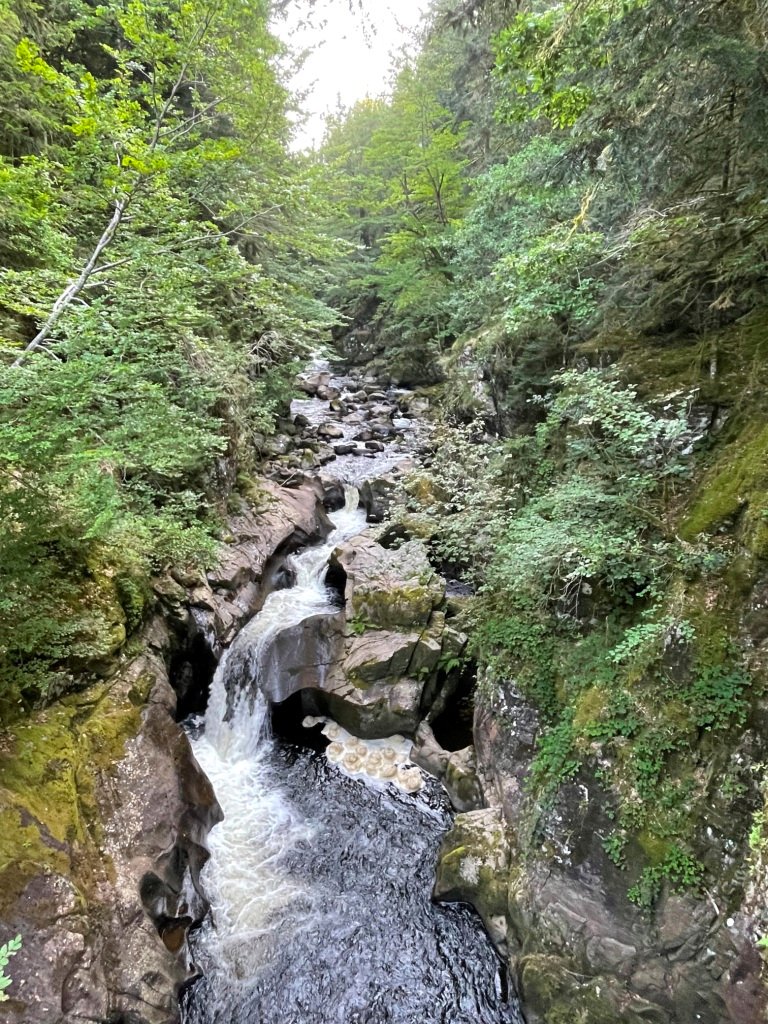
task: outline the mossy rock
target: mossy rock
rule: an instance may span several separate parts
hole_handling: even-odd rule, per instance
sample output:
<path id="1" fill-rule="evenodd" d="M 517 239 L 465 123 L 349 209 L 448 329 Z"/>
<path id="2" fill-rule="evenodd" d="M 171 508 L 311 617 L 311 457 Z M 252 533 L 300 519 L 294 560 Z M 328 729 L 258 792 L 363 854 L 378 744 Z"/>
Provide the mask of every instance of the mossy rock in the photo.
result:
<path id="1" fill-rule="evenodd" d="M 768 423 L 748 424 L 739 436 L 725 448 L 704 480 L 682 525 L 681 535 L 684 539 L 693 540 L 701 533 L 738 529 L 739 538 L 754 556 L 764 558 L 768 553 Z"/>
<path id="2" fill-rule="evenodd" d="M 97 775 L 107 771 L 123 757 L 126 742 L 139 731 L 141 709 L 154 680 L 148 675 L 137 680 L 127 694 L 104 683 L 78 694 L 71 694 L 55 706 L 18 721 L 1 736 L 0 751 L 0 910 L 17 898 L 31 878 L 48 871 L 69 877 L 85 891 L 110 869 L 101 849 L 100 816 L 96 801 Z"/>
<path id="3" fill-rule="evenodd" d="M 434 572 L 429 562 L 424 545 L 418 541 L 409 541 L 394 549 L 384 548 L 368 535 L 364 534 L 340 546 L 332 555 L 329 572 L 346 580 L 345 591 L 348 618 L 383 629 L 415 629 L 427 626 L 434 610 L 442 603 L 445 587 L 443 582 Z"/>
<path id="4" fill-rule="evenodd" d="M 492 809 L 483 809 L 457 815 L 453 829 L 445 836 L 440 849 L 434 894 L 437 899 L 470 902 L 486 922 L 506 914 L 509 863 L 510 855 L 506 832 L 499 811 Z"/>
<path id="5" fill-rule="evenodd" d="M 616 979 L 601 978 L 585 980 L 572 963 L 564 958 L 548 955 L 538 954 L 525 957 L 519 965 L 520 990 L 523 1004 L 536 1014 L 536 1018 L 548 1024 L 636 1024 L 642 1018 L 619 1011 L 618 1007 L 623 994 L 622 987 Z"/>

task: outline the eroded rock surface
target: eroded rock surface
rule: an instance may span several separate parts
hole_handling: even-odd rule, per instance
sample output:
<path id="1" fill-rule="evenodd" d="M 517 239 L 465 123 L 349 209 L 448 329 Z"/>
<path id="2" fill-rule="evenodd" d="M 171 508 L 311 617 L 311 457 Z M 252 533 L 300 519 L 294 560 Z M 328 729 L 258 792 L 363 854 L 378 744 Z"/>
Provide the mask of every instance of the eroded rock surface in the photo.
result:
<path id="1" fill-rule="evenodd" d="M 188 974 L 183 949 L 187 927 L 200 921 L 208 908 L 197 883 L 205 858 L 204 837 L 221 815 L 213 791 L 193 758 L 186 735 L 174 721 L 175 696 L 167 680 L 164 657 L 169 637 L 158 622 L 146 638 L 146 652 L 122 666 L 113 678 L 22 721 L 3 737 L 0 761 L 2 803 L 0 813 L 0 935 L 22 934 L 24 946 L 14 960 L 5 1019 L 16 1024 L 128 1019 L 139 1024 L 163 1024 L 177 1017 L 175 993 Z"/>
<path id="2" fill-rule="evenodd" d="M 14 724 L 0 736 L 0 936 L 23 935 L 23 950 L 13 961 L 6 1019 L 15 1024 L 72 1023 L 84 1020 L 129 1021 L 133 1024 L 165 1024 L 178 1018 L 177 991 L 189 974 L 185 939 L 189 927 L 201 921 L 208 909 L 197 879 L 206 859 L 205 836 L 221 815 L 213 791 L 194 760 L 186 735 L 176 722 L 177 696 L 170 684 L 167 667 L 180 644 L 190 648 L 186 657 L 213 670 L 214 654 L 259 607 L 280 569 L 279 555 L 327 535 L 332 526 L 324 510 L 322 484 L 303 480 L 290 489 L 265 481 L 256 507 L 246 505 L 229 519 L 219 561 L 206 576 L 177 571 L 154 582 L 160 613 L 132 643 L 138 654 L 129 660 L 115 652 L 104 680 Z"/>
<path id="3" fill-rule="evenodd" d="M 534 755 L 538 715 L 511 683 L 494 708 L 481 706 L 476 710 L 475 739 L 486 799 L 492 809 L 459 816 L 443 845 L 435 893 L 445 898 L 469 900 L 478 908 L 501 951 L 508 954 L 529 1024 L 545 1024 L 551 1020 L 583 1020 L 593 1024 L 679 1024 L 758 1024 L 767 1012 L 760 963 L 746 915 L 730 911 L 726 898 L 715 892 L 697 897 L 665 890 L 652 914 L 639 910 L 627 897 L 634 850 L 627 850 L 628 869 L 621 870 L 609 859 L 602 842 L 612 826 L 605 809 L 611 803 L 589 771 L 563 786 L 551 806 L 534 806 L 524 786 Z"/>
<path id="4" fill-rule="evenodd" d="M 445 684 L 440 663 L 460 652 L 467 639 L 447 625 L 440 609 L 446 585 L 431 569 L 423 545 L 413 541 L 396 550 L 384 549 L 366 532 L 338 547 L 332 555 L 328 578 L 344 595 L 344 607 L 336 614 L 315 615 L 279 633 L 262 655 L 258 684 L 268 698 L 278 704 L 300 691 L 313 695 L 314 709 L 327 713 L 355 734 L 365 738 L 378 738 L 398 733 L 413 734 Z"/>

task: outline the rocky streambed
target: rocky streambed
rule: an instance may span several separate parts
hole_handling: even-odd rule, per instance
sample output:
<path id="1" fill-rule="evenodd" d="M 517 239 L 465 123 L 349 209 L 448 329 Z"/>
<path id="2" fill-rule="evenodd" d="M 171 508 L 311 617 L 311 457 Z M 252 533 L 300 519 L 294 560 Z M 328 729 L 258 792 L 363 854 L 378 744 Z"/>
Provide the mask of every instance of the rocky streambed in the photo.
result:
<path id="1" fill-rule="evenodd" d="M 200 576 L 175 572 L 155 581 L 157 612 L 99 682 L 24 720 L 0 741 L 0 934 L 25 936 L 5 1016 L 16 1024 L 91 1020 L 119 1024 L 167 1024 L 178 1019 L 181 994 L 189 1024 L 208 1024 L 213 1006 L 232 1024 L 256 1021 L 489 1024 L 518 1019 L 514 991 L 519 988 L 528 1024 L 690 1024 L 758 1024 L 765 1016 L 765 993 L 753 932 L 767 895 L 753 883 L 747 905 L 732 898 L 740 861 L 723 846 L 723 888 L 700 896 L 664 892 L 653 916 L 627 901 L 627 878 L 604 851 L 606 795 L 586 770 L 546 808 L 531 807 L 526 786 L 539 728 L 538 716 L 510 681 L 493 706 L 476 700 L 473 723 L 459 720 L 469 681 L 454 667 L 466 641 L 454 618 L 456 606 L 418 539 L 382 543 L 364 526 L 380 522 L 418 450 L 428 397 L 338 376 L 319 365 L 300 382 L 304 392 L 274 438 L 262 440 L 266 475 L 228 518 L 218 564 Z M 246 935 L 223 927 L 230 909 L 208 859 L 224 809 L 230 822 L 243 804 L 261 809 L 263 848 L 280 835 L 266 868 L 280 899 Z M 232 674 L 219 704 L 222 722 L 235 722 L 237 693 L 249 695 L 241 718 L 248 755 L 234 762 L 252 791 L 226 783 L 233 763 L 206 757 L 199 725 L 191 733 L 203 772 L 180 721 L 204 714 L 223 671 Z M 294 594 L 302 568 L 295 553 L 322 550 L 321 601 L 294 615 L 293 601 L 264 645 L 258 614 L 276 593 Z M 409 788 L 382 777 L 381 743 L 401 751 Z M 346 502 L 358 525 L 331 537 Z M 326 732 L 336 722 L 345 743 Z"/>
<path id="2" fill-rule="evenodd" d="M 101 681 L 32 716 L 7 737 L 0 752 L 3 780 L 0 921 L 3 933 L 24 935 L 24 954 L 15 962 L 7 1019 L 17 1022 L 100 1020 L 114 1024 L 161 1024 L 178 1018 L 178 999 L 206 956 L 189 948 L 188 935 L 209 917 L 210 898 L 203 879 L 210 833 L 223 816 L 215 791 L 196 761 L 180 720 L 205 709 L 216 664 L 271 594 L 295 583 L 292 553 L 322 542 L 333 529 L 330 515 L 344 502 L 344 485 L 352 481 L 360 486 L 360 530 L 333 543 L 325 584 L 334 607 L 286 621 L 266 650 L 257 685 L 291 728 L 309 712 L 338 721 L 356 737 L 420 736 L 408 763 L 430 765 L 448 781 L 455 807 L 475 806 L 479 796 L 471 751 L 439 748 L 425 719 L 444 710 L 458 681 L 445 669 L 466 641 L 446 616 L 445 587 L 416 541 L 388 550 L 364 532 L 365 520 L 378 521 L 418 441 L 419 421 L 428 400 L 407 392 L 382 392 L 374 382 L 333 380 L 323 367 L 303 382 L 306 392 L 276 438 L 265 442 L 265 479 L 228 521 L 218 564 L 205 574 L 174 573 L 155 581 L 157 612 Z M 450 823 L 448 796 L 424 775 L 419 794 L 371 789 L 329 764 L 319 772 L 317 741 L 292 739 L 275 754 L 290 766 L 285 779 L 299 813 L 311 818 L 305 788 L 322 775 L 328 785 L 326 805 L 338 808 L 337 838 L 319 841 L 317 856 L 330 857 L 329 842 L 348 843 L 349 817 L 361 809 L 363 835 L 381 833 L 389 853 L 381 872 L 388 900 L 371 884 L 368 846 L 363 842 L 355 883 L 346 895 L 326 879 L 314 910 L 327 918 L 336 902 L 370 899 L 368 923 L 383 915 L 381 941 L 355 945 L 364 959 L 379 949 L 379 969 L 370 971 L 370 1007 L 349 1005 L 350 1020 L 419 1020 L 485 1022 L 517 1020 L 514 999 L 508 992 L 504 969 L 472 911 L 436 909 L 429 900 L 439 839 Z M 387 1011 L 385 966 L 399 937 L 403 973 Z M 310 1020 L 331 1020 L 317 1001 Z M 352 965 L 340 932 L 339 957 Z M 413 990 L 411 1010 L 402 993 Z M 306 943 L 305 963 L 314 962 Z"/>

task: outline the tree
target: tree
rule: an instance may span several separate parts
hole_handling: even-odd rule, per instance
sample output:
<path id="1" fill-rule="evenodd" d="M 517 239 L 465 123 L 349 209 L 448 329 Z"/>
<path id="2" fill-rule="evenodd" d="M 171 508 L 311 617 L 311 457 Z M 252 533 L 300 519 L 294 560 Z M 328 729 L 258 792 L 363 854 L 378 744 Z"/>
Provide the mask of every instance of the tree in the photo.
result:
<path id="1" fill-rule="evenodd" d="M 144 613 L 148 574 L 170 564 L 211 558 L 216 509 L 225 501 L 232 477 L 254 464 L 253 435 L 269 431 L 296 364 L 333 321 L 333 313 L 313 297 L 323 277 L 317 264 L 336 250 L 319 232 L 310 174 L 287 158 L 286 96 L 272 65 L 279 46 L 267 29 L 268 6 L 226 2 L 72 4 L 64 28 L 52 29 L 53 14 L 19 2 L 0 41 L 12 58 L 3 71 L 31 116 L 12 126 L 0 166 L 0 220 L 5 228 L 0 274 L 0 318 L 4 363 L 0 368 L 0 483 L 2 614 L 0 649 L 7 712 L 22 691 L 26 700 L 67 686 L 72 670 L 104 665 Z M 225 478 L 218 475 L 222 457 L 229 467 Z"/>

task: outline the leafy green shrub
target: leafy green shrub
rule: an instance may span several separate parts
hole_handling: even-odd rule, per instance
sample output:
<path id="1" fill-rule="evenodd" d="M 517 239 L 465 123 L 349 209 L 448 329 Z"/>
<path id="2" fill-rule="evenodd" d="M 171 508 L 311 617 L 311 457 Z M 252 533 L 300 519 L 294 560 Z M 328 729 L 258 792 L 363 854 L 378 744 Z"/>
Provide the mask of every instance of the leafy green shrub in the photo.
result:
<path id="1" fill-rule="evenodd" d="M 22 949 L 22 939 L 20 934 L 0 947 L 0 1001 L 7 1001 L 9 998 L 5 991 L 12 983 L 12 978 L 5 974 L 5 969 L 8 965 L 11 957 L 16 955 Z"/>
<path id="2" fill-rule="evenodd" d="M 629 899 L 644 909 L 650 909 L 656 901 L 666 880 L 674 891 L 678 891 L 697 887 L 701 881 L 703 873 L 703 865 L 677 845 L 673 845 L 660 863 L 645 868 L 636 884 L 631 887 L 628 893 Z"/>

